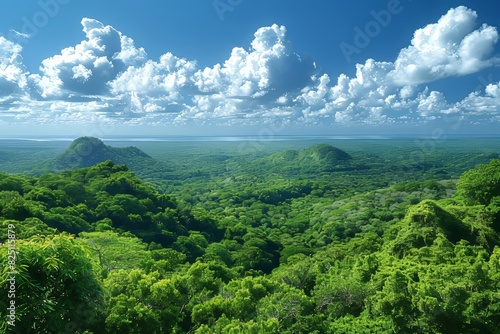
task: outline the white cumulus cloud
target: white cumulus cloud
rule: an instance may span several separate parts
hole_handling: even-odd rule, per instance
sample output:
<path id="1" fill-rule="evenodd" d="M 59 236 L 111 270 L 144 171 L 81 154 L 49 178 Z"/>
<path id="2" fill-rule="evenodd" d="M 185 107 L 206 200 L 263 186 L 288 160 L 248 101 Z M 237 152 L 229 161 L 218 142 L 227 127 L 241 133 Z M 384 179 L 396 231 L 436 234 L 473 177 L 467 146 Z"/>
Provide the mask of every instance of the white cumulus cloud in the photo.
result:
<path id="1" fill-rule="evenodd" d="M 0 96 L 7 96 L 12 94 L 21 92 L 26 87 L 27 83 L 26 75 L 27 71 L 23 63 L 21 54 L 22 48 L 21 46 L 8 40 L 1 36 L 0 37 Z"/>
<path id="2" fill-rule="evenodd" d="M 148 58 L 143 48 L 136 49 L 132 40 L 110 26 L 106 26 L 97 20 L 85 18 L 81 22 L 87 39 L 75 46 L 62 49 L 61 54 L 42 60 L 41 75 L 35 75 L 34 81 L 38 83 L 43 97 L 60 97 L 70 94 L 94 95 L 107 94 L 108 90 L 108 82 L 112 80 L 129 66 L 142 63 Z"/>
<path id="3" fill-rule="evenodd" d="M 145 50 L 135 46 L 134 41 L 113 27 L 86 17 L 81 22 L 85 38 L 78 44 L 62 49 L 60 53 L 41 61 L 40 73 L 29 73 L 22 63 L 22 47 L 0 36 L 0 122 L 12 122 L 49 124 L 53 122 L 76 124 L 87 121 L 117 124 L 234 124 L 249 125 L 278 123 L 283 124 L 303 123 L 310 125 L 339 123 L 348 125 L 369 124 L 421 123 L 430 120 L 440 120 L 451 114 L 476 121 L 500 120 L 500 83 L 485 84 L 483 88 L 452 103 L 443 92 L 426 88 L 426 84 L 452 77 L 469 75 L 500 64 L 495 55 L 498 38 L 497 28 L 479 22 L 477 12 L 461 6 L 451 9 L 438 20 L 415 31 L 412 39 L 393 59 L 385 60 L 367 59 L 363 64 L 356 64 L 354 75 L 321 73 L 313 59 L 302 57 L 294 52 L 285 27 L 276 24 L 257 29 L 250 45 L 234 47 L 220 63 L 201 69 L 195 60 L 189 60 L 167 52 L 155 60 L 149 59 Z"/>
<path id="4" fill-rule="evenodd" d="M 411 45 L 406 48 L 402 49 L 395 63 L 395 68 L 391 75 L 396 83 L 403 85 L 410 85 L 426 83 L 452 76 L 461 76 L 477 72 L 499 61 L 490 57 L 498 40 L 497 28 L 483 24 L 480 28 L 475 29 L 478 17 L 476 12 L 463 6 L 455 8 L 451 9 L 434 24 L 430 24 L 415 32 Z"/>

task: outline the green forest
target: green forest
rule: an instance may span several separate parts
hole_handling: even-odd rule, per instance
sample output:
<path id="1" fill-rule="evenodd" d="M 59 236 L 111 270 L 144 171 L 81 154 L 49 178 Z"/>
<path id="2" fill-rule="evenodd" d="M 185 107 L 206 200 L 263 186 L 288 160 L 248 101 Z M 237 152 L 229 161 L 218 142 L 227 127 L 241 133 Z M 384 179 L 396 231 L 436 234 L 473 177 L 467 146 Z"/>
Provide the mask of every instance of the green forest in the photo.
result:
<path id="1" fill-rule="evenodd" d="M 497 140 L 471 141 L 464 140 L 418 145 L 413 140 L 332 142 L 318 141 L 259 143 L 181 143 L 174 146 L 162 143 L 128 146 L 124 144 L 106 145 L 100 139 L 86 137 L 48 149 L 18 147 L 0 150 L 0 333 L 150 333 L 225 333 L 500 333 L 500 158 Z"/>

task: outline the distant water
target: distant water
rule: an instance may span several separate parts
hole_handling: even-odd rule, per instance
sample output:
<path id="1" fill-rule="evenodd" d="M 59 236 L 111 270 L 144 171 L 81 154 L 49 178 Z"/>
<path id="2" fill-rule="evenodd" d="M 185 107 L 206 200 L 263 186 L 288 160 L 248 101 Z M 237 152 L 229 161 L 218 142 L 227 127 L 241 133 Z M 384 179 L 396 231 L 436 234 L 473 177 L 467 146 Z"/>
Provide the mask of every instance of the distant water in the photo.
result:
<path id="1" fill-rule="evenodd" d="M 365 139 L 374 139 L 379 140 L 386 139 L 390 139 L 389 137 L 377 136 L 292 136 L 282 135 L 280 136 L 179 136 L 157 137 L 122 137 L 104 138 L 105 141 L 161 141 L 170 142 L 174 141 L 201 142 L 213 141 L 214 142 L 229 142 L 252 141 L 284 141 L 307 140 L 330 140 L 335 139 L 342 140 Z"/>
<path id="2" fill-rule="evenodd" d="M 72 142 L 72 141 L 77 138 L 65 138 L 45 137 L 0 137 L 0 141 L 5 141 L 3 142 L 12 141 L 24 141 L 43 142 L 68 142 L 66 141 Z"/>
<path id="3" fill-rule="evenodd" d="M 231 142 L 254 141 L 292 141 L 315 140 L 380 140 L 403 139 L 421 139 L 429 138 L 429 136 L 393 135 L 384 136 L 378 135 L 285 135 L 253 135 L 251 136 L 116 136 L 99 138 L 106 142 Z M 0 137 L 0 142 L 13 141 L 50 142 L 72 142 L 77 137 L 47 136 L 17 137 L 12 136 L 10 137 Z M 498 139 L 498 136 L 488 135 L 456 135 L 447 137 L 450 139 L 478 139 L 493 138 Z"/>
<path id="4" fill-rule="evenodd" d="M 279 135 L 274 136 L 266 135 L 259 136 L 255 135 L 256 136 L 146 136 L 116 136 L 99 138 L 104 141 L 111 142 L 115 141 L 116 142 L 229 142 L 252 141 L 285 141 L 308 140 L 358 140 L 362 139 L 375 140 L 388 140 L 392 137 L 384 136 L 337 136 L 323 135 L 312 136 L 290 135 Z M 72 137 L 0 137 L 0 141 L 15 141 L 54 142 L 71 142 L 77 138 Z"/>

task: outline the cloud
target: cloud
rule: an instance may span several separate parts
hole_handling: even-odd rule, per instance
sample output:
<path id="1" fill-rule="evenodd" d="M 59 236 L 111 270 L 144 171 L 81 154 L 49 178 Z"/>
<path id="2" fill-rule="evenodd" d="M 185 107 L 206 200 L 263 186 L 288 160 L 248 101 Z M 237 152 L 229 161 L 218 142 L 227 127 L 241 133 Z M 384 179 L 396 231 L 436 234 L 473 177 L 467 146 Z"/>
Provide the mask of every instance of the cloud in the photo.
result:
<path id="1" fill-rule="evenodd" d="M 81 22 L 85 38 L 79 44 L 62 49 L 60 53 L 41 61 L 40 73 L 29 73 L 22 62 L 22 47 L 0 36 L 0 121 L 43 124 L 77 124 L 81 122 L 100 122 L 108 124 L 227 124 L 253 125 L 273 123 L 319 125 L 338 123 L 348 125 L 417 124 L 444 119 L 451 115 L 475 120 L 500 120 L 500 83 L 492 83 L 452 104 L 444 93 L 427 88 L 425 84 L 452 77 L 468 75 L 499 64 L 499 60 L 493 56 L 498 39 L 497 28 L 484 24 L 480 26 L 476 12 L 462 6 L 451 9 L 436 22 L 416 30 L 410 43 L 397 54 L 392 61 L 368 59 L 363 64 L 356 64 L 354 76 L 321 73 L 312 59 L 298 55 L 287 38 L 287 28 L 276 24 L 258 29 L 250 45 L 234 47 L 224 61 L 209 67 L 199 68 L 196 60 L 189 60 L 167 52 L 155 60 L 149 59 L 145 50 L 135 46 L 134 40 L 112 27 L 90 18 L 84 18 Z"/>
<path id="2" fill-rule="evenodd" d="M 490 84 L 485 87 L 484 92 L 475 92 L 470 94 L 463 100 L 456 104 L 455 109 L 460 110 L 463 115 L 470 118 L 478 117 L 496 118 L 500 117 L 500 82 L 494 84 Z"/>
<path id="3" fill-rule="evenodd" d="M 206 68 L 197 72 L 194 77 L 196 85 L 201 92 L 208 93 L 222 93 L 229 97 L 249 97 L 258 98 L 265 97 L 273 99 L 277 98 L 285 93 L 300 89 L 307 85 L 314 70 L 314 63 L 310 60 L 304 60 L 294 53 L 290 44 L 286 39 L 286 28 L 275 24 L 270 27 L 259 28 L 255 34 L 249 52 L 240 47 L 234 48 L 230 56 L 222 66 L 218 64 L 212 68 Z"/>
<path id="4" fill-rule="evenodd" d="M 314 63 L 311 59 L 304 59 L 292 51 L 291 45 L 286 38 L 286 28 L 275 24 L 269 27 L 264 27 L 257 30 L 251 43 L 251 47 L 248 51 L 240 47 L 233 48 L 230 57 L 221 65 L 217 63 L 214 67 L 196 71 L 193 77 L 193 81 L 200 94 L 193 99 L 194 106 L 180 114 L 179 120 L 187 118 L 224 119 L 232 116 L 245 119 L 251 113 L 259 114 L 264 110 L 272 109 L 277 106 L 286 104 L 288 95 L 294 96 L 302 89 L 312 82 L 311 78 L 316 71 Z"/>
<path id="5" fill-rule="evenodd" d="M 28 83 L 26 77 L 27 71 L 22 62 L 22 58 L 21 54 L 22 48 L 20 45 L 9 41 L 0 35 L 0 97 L 14 94 L 21 93 Z"/>
<path id="6" fill-rule="evenodd" d="M 136 49 L 132 40 L 110 26 L 106 26 L 97 20 L 85 18 L 80 21 L 87 39 L 73 47 L 62 49 L 61 54 L 42 60 L 41 75 L 36 75 L 32 78 L 39 86 L 42 98 L 60 98 L 71 94 L 94 95 L 106 95 L 109 90 L 107 83 L 112 80 L 129 66 L 143 63 L 148 58 L 143 48 Z"/>
<path id="7" fill-rule="evenodd" d="M 431 117 L 437 114 L 442 113 L 449 109 L 449 105 L 443 93 L 435 91 L 433 91 L 428 94 L 430 95 L 421 94 L 418 100 L 417 110 L 420 116 L 427 117 Z"/>
<path id="8" fill-rule="evenodd" d="M 17 39 L 19 39 L 23 40 L 28 39 L 32 37 L 30 34 L 20 32 L 14 29 L 10 29 L 10 33 Z"/>
<path id="9" fill-rule="evenodd" d="M 122 111 L 129 113 L 135 117 L 142 113 L 177 113 L 184 109 L 183 104 L 185 100 L 190 101 L 194 89 L 194 85 L 191 78 L 196 70 L 196 62 L 177 57 L 170 53 L 166 53 L 160 57 L 158 62 L 148 60 L 141 67 L 130 66 L 123 72 L 118 75 L 116 79 L 108 84 L 111 89 L 111 93 L 115 95 L 125 107 Z"/>
<path id="10" fill-rule="evenodd" d="M 199 70 L 196 62 L 180 58 L 170 53 L 166 53 L 157 61 L 148 60 L 140 66 L 130 66 L 109 84 L 112 93 L 121 96 L 123 102 L 129 105 L 128 110 L 169 113 L 181 111 L 176 119 L 180 123 L 190 119 L 216 119 L 245 118 L 245 115 L 263 108 L 270 108 L 277 104 L 286 104 L 287 99 L 286 95 L 297 92 L 310 82 L 315 69 L 312 60 L 304 60 L 294 53 L 290 44 L 286 39 L 286 29 L 282 26 L 274 25 L 258 29 L 248 51 L 241 47 L 234 47 L 229 58 L 221 64 Z"/>
<path id="11" fill-rule="evenodd" d="M 490 59 L 498 39 L 498 33 L 496 28 L 483 24 L 479 29 L 475 29 L 477 18 L 477 13 L 463 6 L 451 9 L 435 23 L 419 29 L 415 32 L 410 46 L 401 50 L 395 64 L 395 68 L 390 74 L 395 82 L 401 85 L 412 85 L 426 83 L 453 76 L 461 76 L 474 73 L 498 63 L 498 59 Z"/>
<path id="12" fill-rule="evenodd" d="M 465 7 L 461 6 L 450 10 L 435 23 L 426 26 L 416 31 L 410 45 L 402 49 L 394 62 L 380 61 L 369 59 L 363 64 L 356 64 L 356 76 L 351 78 L 342 73 L 338 78 L 336 84 L 328 88 L 329 76 L 323 76 L 303 92 L 296 100 L 302 103 L 308 118 L 320 117 L 332 117 L 337 123 L 350 124 L 375 124 L 398 121 L 406 122 L 411 119 L 416 122 L 439 119 L 451 113 L 471 113 L 472 106 L 479 106 L 484 109 L 486 103 L 491 110 L 497 108 L 492 100 L 492 96 L 498 93 L 494 86 L 489 86 L 486 91 L 491 96 L 480 98 L 473 94 L 457 105 L 451 105 L 442 92 L 430 91 L 426 88 L 422 90 L 421 85 L 450 77 L 459 76 L 475 73 L 498 64 L 499 59 L 492 57 L 498 38 L 498 34 L 496 28 L 484 24 L 477 29 L 477 13 Z"/>
<path id="13" fill-rule="evenodd" d="M 498 84 L 490 84 L 486 87 L 485 91 L 488 96 L 495 98 L 500 98 L 500 83 L 496 83 Z"/>

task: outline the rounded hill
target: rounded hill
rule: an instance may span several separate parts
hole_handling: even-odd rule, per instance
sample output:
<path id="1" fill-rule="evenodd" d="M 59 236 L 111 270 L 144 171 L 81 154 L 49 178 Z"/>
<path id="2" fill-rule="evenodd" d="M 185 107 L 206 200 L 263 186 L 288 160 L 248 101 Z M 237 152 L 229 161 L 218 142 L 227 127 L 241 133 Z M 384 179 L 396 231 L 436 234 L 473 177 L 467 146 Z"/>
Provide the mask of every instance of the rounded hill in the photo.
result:
<path id="1" fill-rule="evenodd" d="M 119 148 L 106 145 L 100 139 L 93 137 L 81 137 L 76 139 L 72 142 L 64 153 L 54 159 L 53 164 L 54 168 L 59 170 L 64 169 L 69 169 L 89 167 L 101 162 L 110 160 L 117 164 L 135 165 L 140 160 L 153 160 L 151 157 L 136 147 L 131 147 Z"/>
<path id="2" fill-rule="evenodd" d="M 334 164 L 338 164 L 339 162 L 343 162 L 351 160 L 351 156 L 343 150 L 327 144 L 318 144 L 305 149 L 299 151 L 297 158 L 300 160 L 310 160 L 321 163 Z"/>

